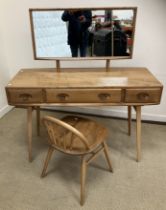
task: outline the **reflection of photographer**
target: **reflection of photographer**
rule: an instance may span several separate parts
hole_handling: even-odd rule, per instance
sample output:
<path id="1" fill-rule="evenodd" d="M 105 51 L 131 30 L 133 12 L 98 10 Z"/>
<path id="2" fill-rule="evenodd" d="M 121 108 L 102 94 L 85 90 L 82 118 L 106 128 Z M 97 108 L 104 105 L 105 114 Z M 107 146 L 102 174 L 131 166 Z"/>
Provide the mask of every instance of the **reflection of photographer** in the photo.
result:
<path id="1" fill-rule="evenodd" d="M 77 57 L 78 55 L 78 51 L 80 51 L 80 55 L 81 57 L 85 57 L 88 43 L 88 27 L 91 25 L 92 21 L 92 15 L 90 10 L 76 10 L 72 9 L 74 10 L 67 10 L 63 12 L 62 16 L 62 20 L 67 22 L 68 20 L 68 44 L 69 44 L 71 49 L 72 57 Z"/>

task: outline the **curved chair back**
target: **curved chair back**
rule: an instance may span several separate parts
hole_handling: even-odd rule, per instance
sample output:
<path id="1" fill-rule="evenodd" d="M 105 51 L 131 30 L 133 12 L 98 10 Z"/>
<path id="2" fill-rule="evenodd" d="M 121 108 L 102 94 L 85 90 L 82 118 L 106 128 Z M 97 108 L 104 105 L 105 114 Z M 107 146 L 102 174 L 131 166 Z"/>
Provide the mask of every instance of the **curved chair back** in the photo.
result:
<path id="1" fill-rule="evenodd" d="M 65 153 L 78 155 L 83 154 L 89 151 L 90 147 L 87 139 L 83 134 L 71 125 L 70 124 L 56 118 L 55 117 L 45 116 L 43 119 L 45 126 L 46 126 L 49 137 L 48 142 L 51 146 L 55 147 L 56 149 Z M 72 122 L 70 123 L 74 125 L 74 122 Z M 72 118 L 71 118 L 72 120 L 74 119 Z"/>
<path id="2" fill-rule="evenodd" d="M 49 147 L 42 172 L 41 177 L 44 177 L 46 173 L 48 164 L 51 158 L 53 151 L 56 149 L 62 152 L 73 155 L 81 155 L 81 173 L 80 180 L 81 184 L 80 195 L 80 204 L 83 205 L 85 198 L 85 185 L 86 173 L 88 164 L 96 158 L 100 152 L 104 152 L 106 160 L 109 166 L 109 169 L 112 173 L 112 167 L 111 162 L 109 158 L 108 149 L 105 139 L 107 135 L 107 129 L 93 120 L 81 117 L 75 116 L 67 116 L 60 120 L 53 117 L 47 116 L 43 118 L 44 123 L 46 126 L 49 136 Z"/>

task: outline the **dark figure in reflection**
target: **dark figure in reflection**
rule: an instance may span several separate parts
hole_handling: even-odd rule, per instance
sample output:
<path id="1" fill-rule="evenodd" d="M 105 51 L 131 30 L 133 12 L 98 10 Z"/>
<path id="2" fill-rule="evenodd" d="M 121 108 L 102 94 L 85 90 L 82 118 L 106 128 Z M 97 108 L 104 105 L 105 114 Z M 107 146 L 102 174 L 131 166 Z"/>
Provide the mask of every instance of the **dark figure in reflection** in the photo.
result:
<path id="1" fill-rule="evenodd" d="M 129 54 L 127 51 L 127 36 L 121 24 L 121 21 L 115 17 L 112 16 L 112 11 L 105 11 L 105 18 L 104 22 L 96 22 L 95 29 L 96 30 L 94 34 L 94 47 L 93 51 L 94 55 L 99 56 L 128 56 Z"/>
<path id="2" fill-rule="evenodd" d="M 92 22 L 92 14 L 90 10 L 67 10 L 63 12 L 62 16 L 62 20 L 67 22 L 68 20 L 68 44 L 69 44 L 71 49 L 72 57 L 77 57 L 78 55 L 78 51 L 80 51 L 80 55 L 81 57 L 85 57 L 88 44 L 88 33 L 89 35 L 88 28 Z"/>

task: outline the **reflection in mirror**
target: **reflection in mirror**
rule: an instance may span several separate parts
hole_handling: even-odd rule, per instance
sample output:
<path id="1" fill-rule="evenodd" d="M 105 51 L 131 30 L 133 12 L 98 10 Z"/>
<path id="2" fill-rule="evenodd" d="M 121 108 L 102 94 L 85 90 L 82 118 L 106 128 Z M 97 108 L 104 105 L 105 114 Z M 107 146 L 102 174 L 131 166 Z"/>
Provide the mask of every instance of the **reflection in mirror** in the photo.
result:
<path id="1" fill-rule="evenodd" d="M 135 27 L 136 12 L 136 8 L 110 8 L 108 9 L 71 9 L 67 10 L 45 9 L 30 9 L 30 13 L 32 34 L 34 53 L 35 59 L 55 59 L 75 57 L 100 58 L 118 57 L 131 58 L 133 50 L 133 43 Z"/>

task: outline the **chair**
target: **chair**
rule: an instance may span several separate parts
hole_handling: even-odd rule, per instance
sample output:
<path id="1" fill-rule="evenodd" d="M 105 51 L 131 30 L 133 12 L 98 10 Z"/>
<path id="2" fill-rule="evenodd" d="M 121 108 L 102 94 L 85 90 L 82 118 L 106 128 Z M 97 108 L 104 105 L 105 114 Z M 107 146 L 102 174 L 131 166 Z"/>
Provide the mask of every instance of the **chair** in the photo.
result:
<path id="1" fill-rule="evenodd" d="M 81 181 L 80 200 L 80 204 L 83 206 L 84 202 L 85 182 L 87 165 L 102 151 L 104 151 L 105 156 L 108 163 L 109 169 L 112 173 L 113 171 L 112 166 L 109 157 L 108 152 L 108 148 L 105 139 L 107 135 L 107 129 L 102 126 L 96 122 L 92 121 L 92 120 L 76 116 L 69 116 L 65 117 L 61 120 L 50 116 L 45 116 L 43 119 L 45 125 L 48 132 L 49 138 L 48 140 L 49 146 L 48 152 L 45 161 L 41 177 L 45 177 L 47 168 L 51 157 L 54 150 L 57 150 L 66 154 L 72 155 L 81 156 L 81 176 L 80 183 Z"/>

